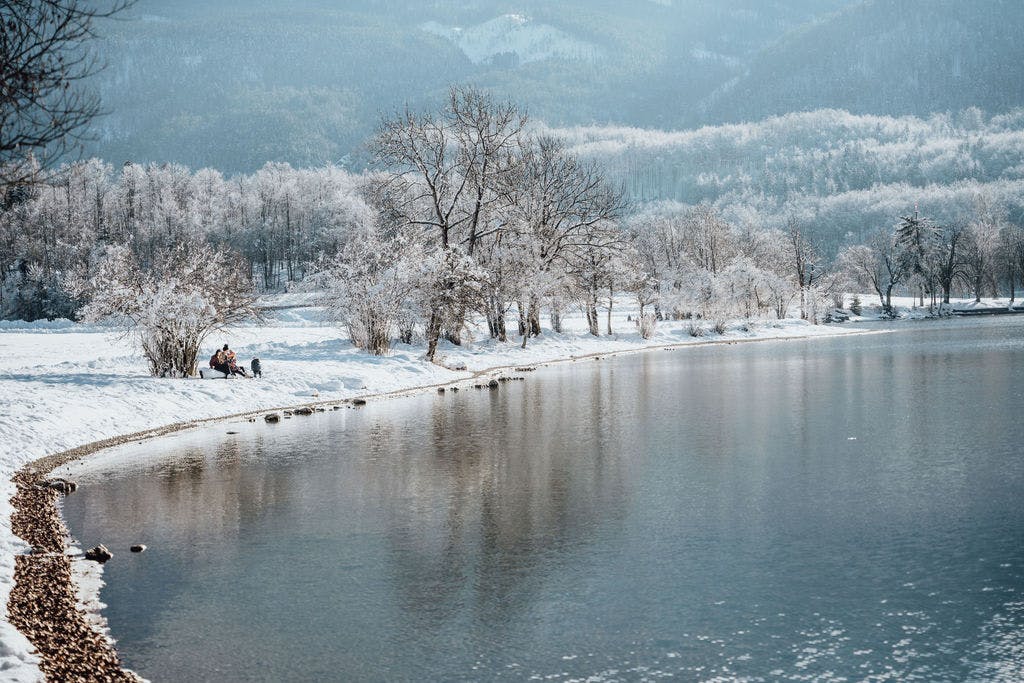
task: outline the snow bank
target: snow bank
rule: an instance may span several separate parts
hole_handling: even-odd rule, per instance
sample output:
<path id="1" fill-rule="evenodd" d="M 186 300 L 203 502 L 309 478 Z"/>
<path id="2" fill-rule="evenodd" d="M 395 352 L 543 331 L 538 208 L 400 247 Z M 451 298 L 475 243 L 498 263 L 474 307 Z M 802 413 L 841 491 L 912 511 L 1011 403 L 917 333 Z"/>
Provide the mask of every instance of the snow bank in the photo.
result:
<path id="1" fill-rule="evenodd" d="M 522 350 L 517 342 L 499 343 L 489 340 L 458 347 L 444 343 L 439 352 L 439 362 L 458 371 L 424 361 L 422 346 L 398 346 L 388 357 L 372 357 L 358 350 L 335 329 L 320 322 L 320 312 L 314 308 L 289 308 L 272 312 L 276 319 L 268 325 L 238 329 L 230 335 L 209 339 L 206 355 L 227 341 L 247 366 L 251 358 L 260 357 L 265 377 L 257 380 L 168 380 L 148 377 L 145 360 L 131 342 L 101 330 L 63 321 L 0 325 L 0 554 L 0 600 L 6 606 L 13 575 L 14 556 L 29 549 L 11 533 L 9 500 L 15 490 L 10 478 L 17 469 L 36 458 L 104 439 L 194 419 L 393 391 L 466 379 L 475 371 L 508 366 L 530 365 L 578 356 L 628 351 L 673 344 L 695 344 L 719 339 L 705 323 L 706 337 L 691 338 L 686 321 L 661 323 L 653 339 L 642 340 L 624 310 L 613 318 L 614 336 L 590 337 L 581 316 L 566 318 L 566 334 L 546 333 Z M 18 681 L 40 678 L 28 641 L 7 623 L 6 612 L 0 622 L 0 679 Z M 745 331 L 737 323 L 725 334 L 726 339 L 783 338 L 841 334 L 857 331 L 849 327 L 815 326 L 794 319 L 758 325 Z"/>
<path id="2" fill-rule="evenodd" d="M 977 302 L 972 298 L 951 298 L 949 305 L 940 304 L 944 310 L 951 312 L 959 311 L 1004 310 L 1012 307 L 1016 309 L 1024 308 L 1024 302 L 1019 300 L 1011 302 L 1009 298 L 988 298 Z M 891 301 L 896 318 L 901 319 L 923 319 L 931 316 L 928 305 L 921 306 L 918 298 L 907 296 L 893 296 Z M 884 310 L 879 301 L 879 297 L 875 294 L 859 294 L 862 310 L 860 316 L 851 316 L 850 321 L 868 321 L 885 319 Z M 844 302 L 848 308 L 852 300 L 852 295 L 846 295 Z"/>

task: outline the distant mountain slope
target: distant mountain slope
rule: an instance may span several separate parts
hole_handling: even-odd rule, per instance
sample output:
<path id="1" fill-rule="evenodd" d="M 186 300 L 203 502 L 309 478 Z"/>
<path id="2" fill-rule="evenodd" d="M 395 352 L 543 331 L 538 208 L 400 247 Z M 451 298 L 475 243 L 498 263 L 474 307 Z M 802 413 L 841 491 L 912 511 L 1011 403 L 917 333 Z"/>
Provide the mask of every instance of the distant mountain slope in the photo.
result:
<path id="1" fill-rule="evenodd" d="M 704 101 L 700 118 L 708 122 L 755 120 L 770 115 L 824 108 L 841 108 L 855 113 L 912 114 L 959 110 L 974 106 L 997 113 L 1024 104 L 1024 42 L 1019 34 L 1024 23 L 1024 2 L 1017 0 L 864 0 L 854 5 L 790 33 L 751 62 L 745 75 L 728 83 Z"/>
<path id="2" fill-rule="evenodd" d="M 740 74 L 752 56 L 791 29 L 853 0 L 675 0 L 665 3 L 612 0 L 431 0 L 174 0 L 139 0 L 128 15 L 104 24 L 106 70 L 96 81 L 110 115 L 97 121 L 94 140 L 84 151 L 113 161 L 172 161 L 194 166 L 214 166 L 226 172 L 253 171 L 267 161 L 286 161 L 301 166 L 346 161 L 357 166 L 366 161 L 362 144 L 373 132 L 380 116 L 408 104 L 418 108 L 437 102 L 450 83 L 475 83 L 524 105 L 534 118 L 556 124 L 605 123 L 676 128 L 692 122 L 695 104 L 726 81 Z"/>
<path id="3" fill-rule="evenodd" d="M 760 119 L 791 112 L 833 108 L 860 114 L 920 116 L 975 107 L 997 114 L 1024 105 L 1024 41 L 1016 37 L 1024 23 L 1024 0 L 672 0 L 625 2 L 621 0 L 359 0 L 175 0 L 139 0 L 127 17 L 104 24 L 107 68 L 96 82 L 110 115 L 99 119 L 85 153 L 116 161 L 182 162 L 192 167 L 213 166 L 227 173 L 252 171 L 272 160 L 303 166 L 338 163 L 358 168 L 368 161 L 364 144 L 382 116 L 408 105 L 414 108 L 434 106 L 452 83 L 473 83 L 524 106 L 533 118 L 555 126 L 606 124 L 672 130 Z"/>
<path id="4" fill-rule="evenodd" d="M 714 204 L 738 224 L 781 226 L 794 219 L 827 250 L 834 252 L 844 245 L 863 241 L 872 230 L 890 227 L 898 216 L 919 207 L 923 213 L 941 222 L 969 221 L 979 195 L 1007 211 L 1010 220 L 1024 225 L 1024 108 L 989 118 L 972 109 L 958 115 L 936 114 L 926 118 L 855 115 L 835 110 L 795 113 L 751 123 L 719 125 L 684 131 L 666 131 L 618 127 L 577 127 L 551 130 L 580 155 L 596 161 L 640 203 L 665 201 Z"/>
<path id="5" fill-rule="evenodd" d="M 602 52 L 596 46 L 576 39 L 562 31 L 549 25 L 537 23 L 522 15 L 507 14 L 473 26 L 465 27 L 446 27 L 435 21 L 426 22 L 419 27 L 429 33 L 443 37 L 454 44 L 475 64 L 494 64 L 503 62 L 509 65 L 516 65 L 556 58 L 594 62 Z"/>

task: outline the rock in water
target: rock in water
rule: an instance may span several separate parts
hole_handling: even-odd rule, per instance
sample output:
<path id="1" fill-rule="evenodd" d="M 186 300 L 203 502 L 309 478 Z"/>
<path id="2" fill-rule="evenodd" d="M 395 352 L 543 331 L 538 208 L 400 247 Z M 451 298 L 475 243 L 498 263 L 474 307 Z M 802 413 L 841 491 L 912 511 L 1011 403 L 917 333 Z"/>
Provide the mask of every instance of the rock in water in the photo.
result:
<path id="1" fill-rule="evenodd" d="M 51 489 L 55 490 L 65 495 L 69 494 L 77 489 L 77 484 L 72 481 L 61 479 L 56 479 L 47 483 L 47 486 Z"/>
<path id="2" fill-rule="evenodd" d="M 488 387 L 492 388 L 493 389 L 498 387 L 499 386 L 499 382 L 497 380 L 493 379 L 488 382 Z"/>
<path id="3" fill-rule="evenodd" d="M 139 553 L 144 552 L 147 548 L 147 546 L 143 544 L 137 544 L 130 546 L 131 553 Z"/>
<path id="4" fill-rule="evenodd" d="M 90 549 L 85 552 L 85 559 L 97 562 L 102 564 L 112 558 L 112 554 L 104 545 L 100 544 Z"/>
<path id="5" fill-rule="evenodd" d="M 265 421 L 268 423 L 275 423 L 279 422 L 281 418 L 280 414 L 276 413 L 271 413 L 264 416 Z"/>
<path id="6" fill-rule="evenodd" d="M 293 411 L 294 415 L 307 416 L 311 415 L 315 412 L 311 407 L 300 407 Z"/>
<path id="7" fill-rule="evenodd" d="M 352 400 L 352 405 L 357 406 L 362 406 L 367 404 L 367 400 L 360 398 L 356 398 Z"/>

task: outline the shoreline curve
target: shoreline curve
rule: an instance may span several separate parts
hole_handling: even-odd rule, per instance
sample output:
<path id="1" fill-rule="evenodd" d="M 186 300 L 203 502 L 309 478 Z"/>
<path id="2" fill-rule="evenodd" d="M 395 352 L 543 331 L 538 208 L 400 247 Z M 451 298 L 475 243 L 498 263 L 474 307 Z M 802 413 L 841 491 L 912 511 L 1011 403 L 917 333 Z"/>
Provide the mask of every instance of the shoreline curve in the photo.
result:
<path id="1" fill-rule="evenodd" d="M 534 363 L 494 366 L 474 371 L 467 377 L 373 394 L 359 395 L 343 399 L 310 401 L 276 408 L 266 408 L 186 421 L 104 439 L 41 457 L 26 464 L 11 477 L 17 489 L 12 499 L 11 529 L 32 547 L 31 553 L 16 556 L 14 581 L 7 606 L 8 618 L 29 640 L 35 648 L 41 670 L 48 680 L 107 677 L 106 680 L 135 682 L 143 679 L 123 666 L 112 638 L 97 630 L 77 604 L 77 588 L 71 564 L 78 554 L 69 554 L 72 540 L 58 506 L 58 492 L 44 485 L 47 476 L 60 466 L 133 441 L 142 442 L 188 430 L 240 419 L 252 419 L 270 413 L 301 408 L 352 405 L 355 400 L 383 400 L 411 396 L 444 387 L 460 386 L 482 378 L 512 372 L 525 365 L 538 368 L 597 358 L 607 358 L 657 351 L 755 343 L 794 341 L 887 333 L 892 330 L 868 329 L 838 333 L 693 341 L 590 353 Z"/>

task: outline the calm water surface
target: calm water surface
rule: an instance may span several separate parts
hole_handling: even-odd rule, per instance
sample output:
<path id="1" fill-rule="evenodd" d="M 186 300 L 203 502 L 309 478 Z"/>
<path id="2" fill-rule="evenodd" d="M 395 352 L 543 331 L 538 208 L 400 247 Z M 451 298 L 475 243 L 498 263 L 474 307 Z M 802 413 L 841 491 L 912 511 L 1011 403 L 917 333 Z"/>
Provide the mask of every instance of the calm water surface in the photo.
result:
<path id="1" fill-rule="evenodd" d="M 895 325 L 891 334 L 664 351 L 549 368 L 499 390 L 413 397 L 268 425 L 223 425 L 113 452 L 85 467 L 64 511 L 74 535 L 87 547 L 102 541 L 116 552 L 106 567 L 105 611 L 127 665 L 155 681 L 244 680 L 655 680 L 1023 680 L 1024 656 L 1024 320 L 1017 318 Z M 136 541 L 151 547 L 141 556 L 124 552 Z"/>

